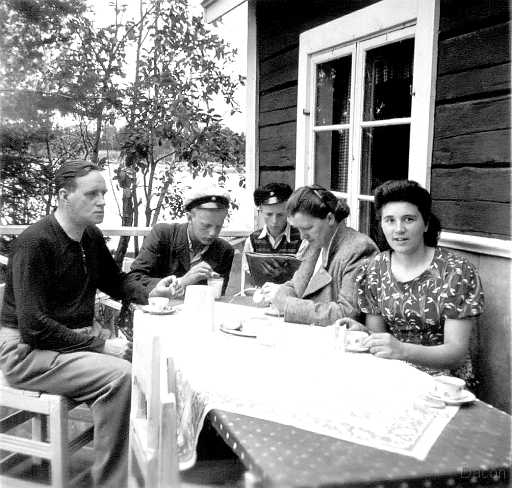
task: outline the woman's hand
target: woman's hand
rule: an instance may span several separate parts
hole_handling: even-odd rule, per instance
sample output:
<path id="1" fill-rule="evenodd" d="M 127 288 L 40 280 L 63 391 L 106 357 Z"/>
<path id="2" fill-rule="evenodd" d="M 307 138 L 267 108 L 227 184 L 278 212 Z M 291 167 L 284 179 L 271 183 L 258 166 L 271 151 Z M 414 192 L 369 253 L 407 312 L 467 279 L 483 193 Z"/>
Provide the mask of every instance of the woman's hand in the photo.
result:
<path id="1" fill-rule="evenodd" d="M 337 325 L 342 327 L 346 326 L 346 330 L 356 331 L 360 331 L 369 332 L 368 328 L 364 325 L 352 318 L 346 317 L 344 317 L 337 320 L 336 319 L 335 325 Z"/>
<path id="2" fill-rule="evenodd" d="M 389 359 L 405 359 L 405 345 L 389 333 L 372 333 L 361 345 L 368 347 L 370 352 L 377 357 Z"/>
<path id="3" fill-rule="evenodd" d="M 272 303 L 278 290 L 280 285 L 278 284 L 273 283 L 269 282 L 264 283 L 264 284 L 261 289 L 261 293 L 266 304 L 267 303 Z"/>

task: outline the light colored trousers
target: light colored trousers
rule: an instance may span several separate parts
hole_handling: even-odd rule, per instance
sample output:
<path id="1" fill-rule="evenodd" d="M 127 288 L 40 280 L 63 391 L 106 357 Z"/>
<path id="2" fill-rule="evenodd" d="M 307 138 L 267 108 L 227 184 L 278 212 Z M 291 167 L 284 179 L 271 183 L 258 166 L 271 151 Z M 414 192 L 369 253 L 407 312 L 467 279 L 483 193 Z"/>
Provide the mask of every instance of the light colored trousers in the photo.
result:
<path id="1" fill-rule="evenodd" d="M 2 327 L 0 331 L 0 366 L 4 375 L 11 387 L 62 395 L 72 399 L 77 402 L 86 402 L 91 409 L 94 423 L 94 441 L 95 459 L 92 471 L 94 485 L 99 488 L 124 488 L 127 484 L 127 471 L 129 424 L 131 384 L 131 365 L 128 361 L 104 354 L 92 352 L 82 352 L 60 353 L 54 351 L 33 349 L 21 342 L 21 338 L 18 330 Z"/>

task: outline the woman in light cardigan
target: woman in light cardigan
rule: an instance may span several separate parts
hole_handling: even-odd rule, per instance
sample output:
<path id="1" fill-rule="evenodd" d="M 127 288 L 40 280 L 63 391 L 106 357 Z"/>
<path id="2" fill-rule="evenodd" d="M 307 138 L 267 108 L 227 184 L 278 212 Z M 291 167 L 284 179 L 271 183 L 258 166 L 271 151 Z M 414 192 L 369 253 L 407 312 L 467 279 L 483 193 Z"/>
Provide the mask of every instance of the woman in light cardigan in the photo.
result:
<path id="1" fill-rule="evenodd" d="M 358 269 L 364 259 L 374 255 L 378 250 L 375 244 L 369 237 L 346 226 L 345 221 L 350 211 L 346 203 L 324 188 L 315 185 L 298 188 L 288 200 L 287 207 L 288 218 L 291 224 L 300 230 L 301 238 L 308 241 L 308 249 L 300 266 L 291 280 L 282 285 L 267 292 L 263 290 L 266 299 L 282 314 L 286 322 L 314 324 L 323 326 L 331 324 L 341 317 L 357 315 L 355 288 L 355 277 Z"/>

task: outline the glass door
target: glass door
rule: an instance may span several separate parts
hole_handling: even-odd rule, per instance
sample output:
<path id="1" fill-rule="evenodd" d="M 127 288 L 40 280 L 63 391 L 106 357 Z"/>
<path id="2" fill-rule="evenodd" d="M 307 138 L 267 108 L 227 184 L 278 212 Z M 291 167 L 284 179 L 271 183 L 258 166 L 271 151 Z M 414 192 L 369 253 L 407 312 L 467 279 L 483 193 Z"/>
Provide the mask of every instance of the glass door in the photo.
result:
<path id="1" fill-rule="evenodd" d="M 371 196 L 375 187 L 388 179 L 407 178 L 409 170 L 409 157 L 414 47 L 413 29 L 409 27 L 381 35 L 313 56 L 314 110 L 312 125 L 313 139 L 311 159 L 314 163 L 313 182 L 331 189 L 348 202 L 351 209 L 349 224 L 378 240 Z"/>

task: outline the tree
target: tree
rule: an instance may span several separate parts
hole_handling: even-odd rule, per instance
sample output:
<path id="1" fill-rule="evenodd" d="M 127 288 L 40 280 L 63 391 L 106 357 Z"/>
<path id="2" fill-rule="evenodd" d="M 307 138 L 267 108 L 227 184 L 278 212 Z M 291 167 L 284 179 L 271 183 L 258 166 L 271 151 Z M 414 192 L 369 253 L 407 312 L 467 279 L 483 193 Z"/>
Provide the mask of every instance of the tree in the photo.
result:
<path id="1" fill-rule="evenodd" d="M 24 123 L 31 122 L 41 123 L 41 114 L 45 113 L 47 123 L 56 108 L 66 110 L 72 104 L 72 98 L 58 93 L 55 86 L 51 84 L 52 79 L 51 72 L 57 63 L 62 49 L 73 37 L 74 19 L 85 11 L 85 4 L 83 0 L 51 0 L 47 1 L 37 0 L 1 0 L 0 6 L 0 99 L 2 118 Z"/>
<path id="2" fill-rule="evenodd" d="M 235 111 L 234 90 L 244 79 L 226 74 L 235 52 L 202 24 L 202 19 L 189 14 L 186 0 L 139 0 L 139 18 L 125 20 L 125 8 L 115 0 L 111 4 L 115 21 L 105 27 L 98 27 L 89 19 L 85 0 L 0 0 L 0 101 L 2 108 L 0 131 L 4 142 L 1 147 L 2 175 L 20 191 L 2 194 L 2 215 L 10 205 L 25 198 L 27 204 L 8 211 L 10 223 L 26 223 L 51 208 L 51 178 L 56 164 L 70 157 L 88 158 L 100 164 L 99 151 L 108 129 L 110 141 L 119 122 L 124 119 L 125 125 L 120 140 L 123 157 L 117 176 L 123 195 L 122 225 L 138 225 L 141 200 L 145 202 L 142 210 L 146 226 L 156 222 L 162 210 L 178 216 L 182 210 L 181 186 L 175 175 L 184 162 L 192 175 L 213 174 L 215 165 L 220 165 L 219 182 L 225 180 L 224 167 L 231 165 L 242 168 L 244 138 L 222 127 L 221 118 L 213 107 L 214 97 L 221 97 Z M 77 123 L 73 130 L 65 130 L 56 125 L 60 115 L 71 115 Z M 117 259 L 121 260 L 126 249 L 126 239 L 118 247 Z M 34 205 L 32 197 L 43 194 L 43 204 Z M 136 62 L 133 72 L 127 68 L 133 58 Z M 38 181 L 38 173 L 45 174 Z"/>
<path id="3" fill-rule="evenodd" d="M 86 10 L 82 0 L 61 1 L 57 0 L 44 1 L 30 0 L 5 0 L 0 3 L 0 103 L 1 107 L 0 132 L 0 215 L 3 223 L 16 224 L 30 223 L 51 210 L 53 191 L 52 183 L 55 167 L 64 159 L 77 156 L 81 151 L 80 143 L 72 132 L 60 130 L 52 120 L 55 110 L 67 110 L 72 105 L 70 97 L 57 92 L 51 80 L 51 65 L 55 63 L 62 48 L 73 36 L 72 19 Z"/>
<path id="4" fill-rule="evenodd" d="M 85 157 L 97 164 L 102 135 L 106 121 L 114 125 L 125 94 L 122 80 L 125 76 L 126 60 L 126 51 L 130 41 L 134 39 L 137 24 L 130 20 L 123 20 L 123 14 L 126 8 L 115 1 L 113 5 L 115 19 L 113 24 L 98 29 L 87 17 L 80 16 L 73 20 L 73 24 L 76 41 L 65 45 L 58 60 L 58 66 L 54 73 L 53 79 L 59 93 L 73 100 L 72 112 L 79 120 L 86 151 Z M 92 122 L 93 130 L 89 132 L 89 122 Z"/>
<path id="5" fill-rule="evenodd" d="M 208 142 L 208 136 L 219 133 L 221 118 L 212 107 L 213 97 L 220 94 L 232 110 L 236 110 L 234 91 L 243 78 L 233 79 L 226 71 L 226 65 L 232 61 L 235 52 L 217 36 L 206 29 L 201 18 L 190 15 L 186 0 L 153 0 L 151 10 L 145 9 L 144 1 L 139 1 L 139 19 L 136 42 L 136 62 L 133 82 L 127 89 L 128 101 L 123 108 L 127 124 L 124 133 L 125 138 L 123 145 L 124 164 L 119 168 L 119 182 L 123 190 L 123 224 L 138 224 L 138 206 L 141 201 L 137 194 L 137 176 L 140 176 L 145 203 L 144 214 L 145 225 L 149 226 L 156 222 L 162 209 L 167 205 L 179 212 L 181 197 L 175 186 L 175 173 L 180 163 L 185 161 L 193 175 L 207 168 L 208 162 L 222 157 L 220 146 Z M 116 256 L 118 260 L 125 254 L 128 238 L 120 240 Z M 155 202 L 154 194 L 160 195 Z M 232 162 L 225 157 L 227 165 Z"/>

